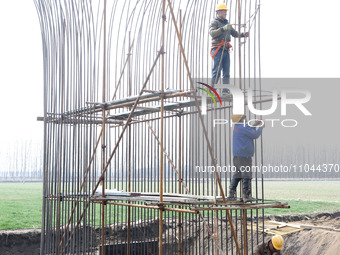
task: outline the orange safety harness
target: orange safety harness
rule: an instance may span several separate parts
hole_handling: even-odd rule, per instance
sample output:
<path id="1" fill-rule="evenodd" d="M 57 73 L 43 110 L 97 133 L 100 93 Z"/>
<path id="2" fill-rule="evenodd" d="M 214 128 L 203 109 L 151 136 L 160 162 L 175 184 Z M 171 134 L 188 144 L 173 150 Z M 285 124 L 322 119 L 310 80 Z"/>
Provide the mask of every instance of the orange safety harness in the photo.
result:
<path id="1" fill-rule="evenodd" d="M 221 39 L 219 44 L 212 44 L 212 45 L 211 49 L 210 54 L 213 59 L 222 46 L 226 45 L 228 48 L 228 53 L 230 53 L 230 49 L 232 49 L 232 44 L 231 46 L 230 42 L 222 40 Z M 217 48 L 214 54 L 212 54 L 213 49 L 216 48 L 217 46 Z M 217 40 L 219 39 L 214 39 Z"/>

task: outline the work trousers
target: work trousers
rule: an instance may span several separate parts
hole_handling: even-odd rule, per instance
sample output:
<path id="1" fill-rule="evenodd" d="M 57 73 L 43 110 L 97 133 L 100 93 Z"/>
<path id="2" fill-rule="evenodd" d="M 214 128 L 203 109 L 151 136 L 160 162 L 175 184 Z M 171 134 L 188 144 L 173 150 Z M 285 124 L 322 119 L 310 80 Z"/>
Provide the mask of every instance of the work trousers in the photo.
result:
<path id="1" fill-rule="evenodd" d="M 247 191 L 248 194 L 251 190 L 251 185 L 252 171 L 251 173 L 252 158 L 250 157 L 234 157 L 233 160 L 234 165 L 237 171 L 233 174 L 230 186 L 230 189 L 234 190 L 235 192 L 239 182 L 243 179 L 243 190 Z"/>
<path id="2" fill-rule="evenodd" d="M 230 76 L 230 55 L 226 46 L 224 50 L 223 51 L 223 47 L 221 47 L 214 57 L 213 62 L 212 79 L 211 83 L 213 87 L 218 82 L 220 78 L 221 72 L 222 70 L 222 78 L 223 84 L 229 84 Z M 214 48 L 211 54 L 215 54 L 217 48 Z"/>

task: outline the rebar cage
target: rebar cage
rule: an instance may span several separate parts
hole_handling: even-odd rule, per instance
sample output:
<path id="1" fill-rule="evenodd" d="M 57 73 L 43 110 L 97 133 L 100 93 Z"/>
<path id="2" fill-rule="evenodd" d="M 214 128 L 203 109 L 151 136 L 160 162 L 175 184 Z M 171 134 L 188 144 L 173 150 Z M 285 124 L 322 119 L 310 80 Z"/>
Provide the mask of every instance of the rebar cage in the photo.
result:
<path id="1" fill-rule="evenodd" d="M 42 33 L 44 68 L 44 177 L 41 254 L 253 254 L 257 244 L 263 242 L 263 234 L 259 227 L 264 223 L 260 216 L 267 207 L 286 207 L 282 203 L 264 200 L 263 174 L 253 176 L 253 193 L 258 201 L 250 203 L 225 200 L 231 172 L 198 171 L 198 166 L 209 166 L 214 167 L 232 165 L 231 137 L 233 132 L 230 127 L 212 127 L 210 118 L 229 118 L 232 105 L 230 98 L 223 98 L 223 107 L 208 103 L 208 115 L 201 115 L 201 98 L 196 91 L 196 80 L 210 77 L 212 66 L 210 52 L 209 22 L 215 17 L 216 1 L 174 1 L 166 0 L 124 1 L 112 0 L 90 1 L 61 1 L 35 0 Z M 234 50 L 231 54 L 231 76 L 238 79 L 234 85 L 243 89 L 250 88 L 261 93 L 261 82 L 249 82 L 260 77 L 260 1 L 227 1 L 229 23 L 240 32 L 250 31 L 250 38 L 234 38 L 232 42 Z M 262 140 L 256 143 L 255 165 L 263 161 Z"/>

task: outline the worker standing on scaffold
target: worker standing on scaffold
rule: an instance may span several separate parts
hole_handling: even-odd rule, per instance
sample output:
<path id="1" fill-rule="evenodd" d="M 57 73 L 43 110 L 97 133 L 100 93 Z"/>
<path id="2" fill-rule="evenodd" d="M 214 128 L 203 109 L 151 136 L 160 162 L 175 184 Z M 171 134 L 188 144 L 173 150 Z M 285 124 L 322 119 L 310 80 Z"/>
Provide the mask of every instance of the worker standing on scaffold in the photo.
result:
<path id="1" fill-rule="evenodd" d="M 232 49 L 232 45 L 230 44 L 231 36 L 235 37 L 239 37 L 238 32 L 230 25 L 228 23 L 226 17 L 228 9 L 225 3 L 222 3 L 216 6 L 216 17 L 210 24 L 209 32 L 212 39 L 212 44 L 210 53 L 213 60 L 212 81 L 211 81 L 213 88 L 215 84 L 216 84 L 220 77 L 221 69 L 223 72 L 223 84 L 229 84 L 230 74 L 230 50 Z M 248 37 L 250 33 L 246 32 L 247 33 L 241 33 L 240 37 Z M 229 90 L 227 89 L 223 89 L 221 94 L 228 94 Z"/>
<path id="2" fill-rule="evenodd" d="M 243 180 L 243 198 L 244 202 L 248 202 L 257 200 L 251 196 L 252 163 L 252 157 L 254 154 L 254 140 L 259 138 L 265 125 L 264 121 L 258 120 L 251 126 L 248 123 L 245 115 L 233 115 L 232 120 L 234 124 L 233 139 L 233 163 L 236 169 L 236 172 L 234 172 L 232 178 L 229 191 L 228 200 L 236 200 L 236 189 L 240 181 Z M 258 126 L 258 129 L 255 127 Z"/>

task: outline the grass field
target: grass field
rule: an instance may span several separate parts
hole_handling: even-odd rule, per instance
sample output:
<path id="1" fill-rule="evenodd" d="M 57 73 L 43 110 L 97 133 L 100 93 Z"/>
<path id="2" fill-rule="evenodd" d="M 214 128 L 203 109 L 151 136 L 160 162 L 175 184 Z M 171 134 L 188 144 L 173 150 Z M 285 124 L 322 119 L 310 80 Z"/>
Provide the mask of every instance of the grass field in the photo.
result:
<path id="1" fill-rule="evenodd" d="M 327 211 L 340 210 L 340 182 L 332 181 L 287 181 L 283 182 L 275 181 L 269 181 L 265 183 L 265 198 L 289 203 L 292 209 L 266 209 L 265 214 L 284 214 L 303 213 Z M 0 183 L 0 229 L 38 228 L 39 228 L 41 223 L 42 183 Z"/>
<path id="2" fill-rule="evenodd" d="M 32 228 L 39 228 L 41 224 L 42 202 L 42 183 L 0 183 L 0 229 Z"/>

